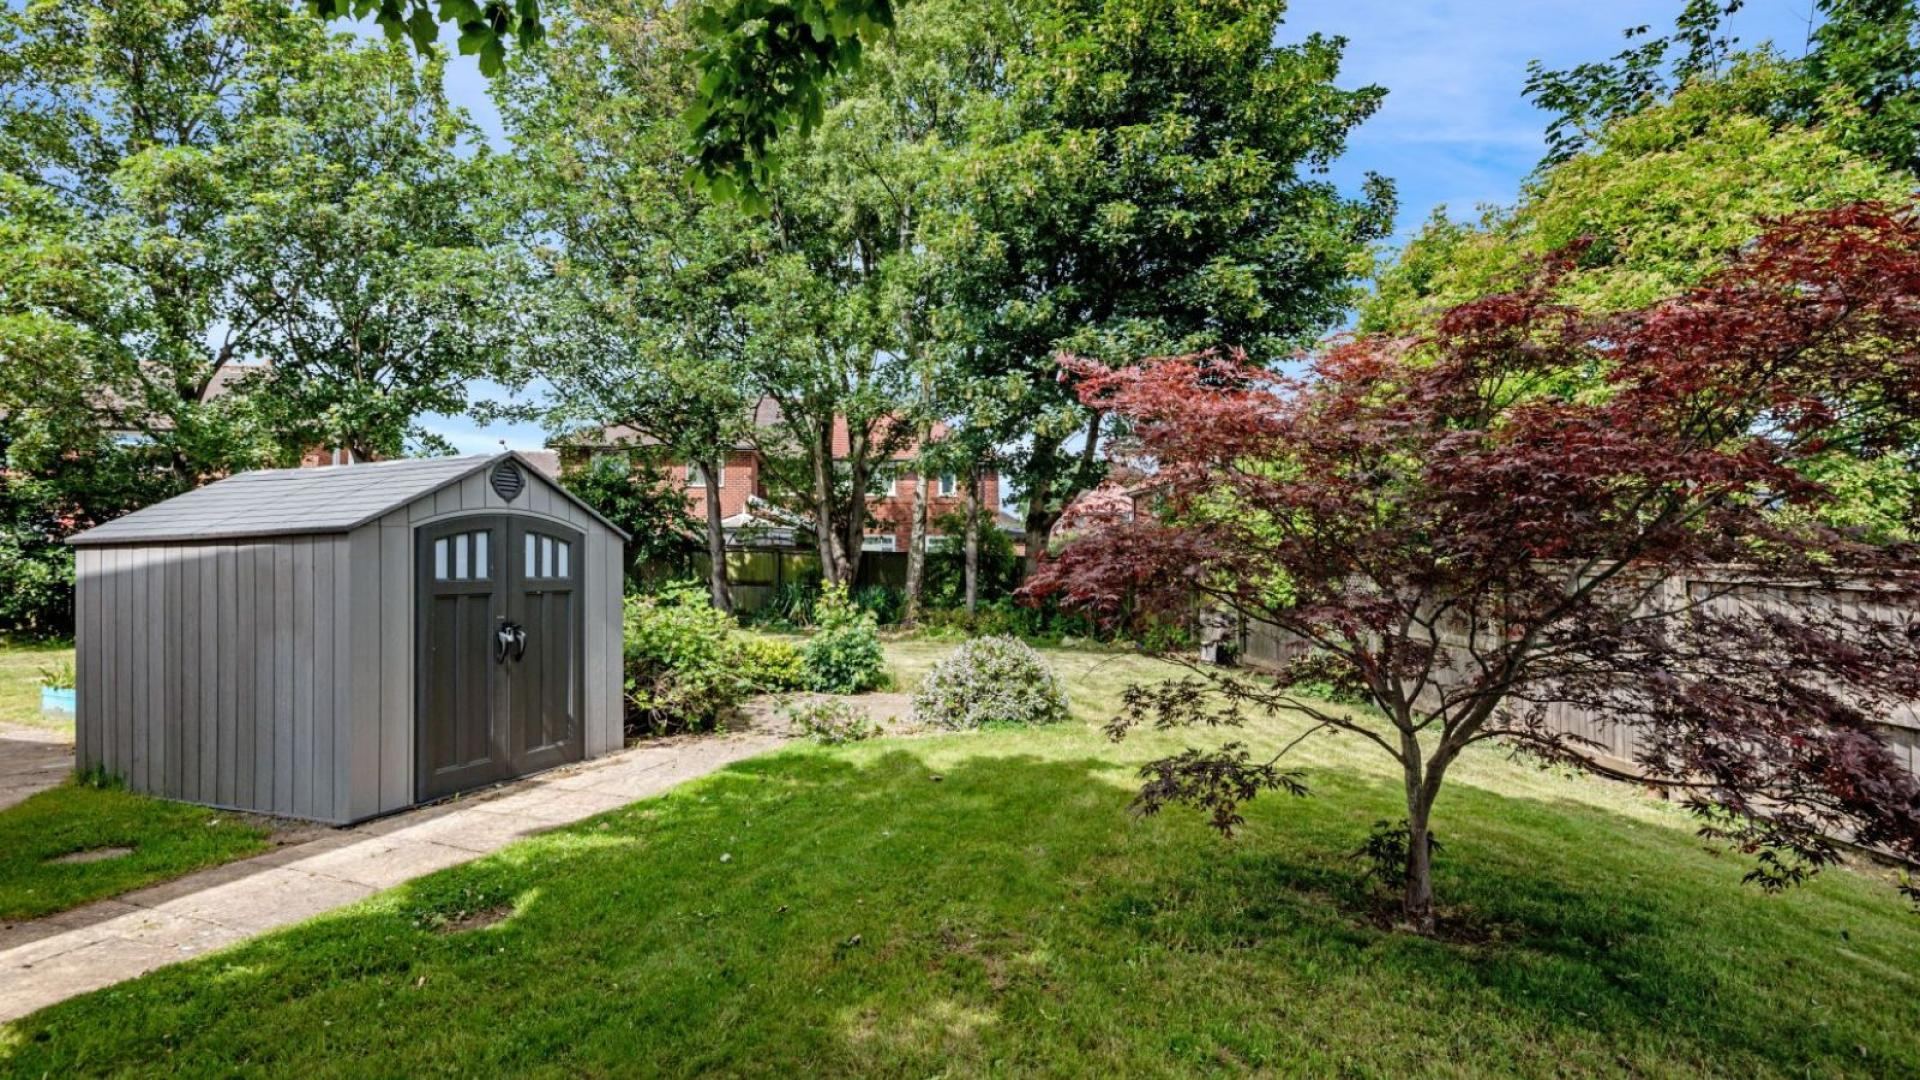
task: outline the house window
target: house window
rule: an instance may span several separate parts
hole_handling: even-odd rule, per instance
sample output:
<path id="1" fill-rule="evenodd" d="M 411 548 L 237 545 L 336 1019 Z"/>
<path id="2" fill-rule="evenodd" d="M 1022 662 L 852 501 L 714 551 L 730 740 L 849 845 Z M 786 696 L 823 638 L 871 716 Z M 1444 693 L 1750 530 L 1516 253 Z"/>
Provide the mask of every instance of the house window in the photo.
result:
<path id="1" fill-rule="evenodd" d="M 895 466 L 879 466 L 869 476 L 867 491 L 868 497 L 879 498 L 890 498 L 895 496 L 898 471 Z"/>
<path id="2" fill-rule="evenodd" d="M 688 487 L 705 487 L 705 472 L 704 467 L 698 464 L 689 464 L 686 468 L 686 482 Z M 724 488 L 725 482 L 725 471 L 724 466 L 717 485 Z"/>
<path id="3" fill-rule="evenodd" d="M 892 534 L 868 534 L 863 536 L 862 543 L 862 550 L 870 552 L 892 552 L 896 550 L 896 537 Z"/>
<path id="4" fill-rule="evenodd" d="M 958 489 L 957 476 L 953 473 L 949 472 L 939 475 L 937 491 L 940 497 L 951 497 L 955 495 Z"/>

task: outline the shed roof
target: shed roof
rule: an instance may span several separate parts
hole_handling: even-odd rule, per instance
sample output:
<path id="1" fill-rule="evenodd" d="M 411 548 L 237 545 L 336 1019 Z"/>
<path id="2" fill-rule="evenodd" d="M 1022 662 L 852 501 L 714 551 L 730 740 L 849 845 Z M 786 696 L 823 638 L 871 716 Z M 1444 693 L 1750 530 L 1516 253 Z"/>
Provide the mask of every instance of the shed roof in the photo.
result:
<path id="1" fill-rule="evenodd" d="M 132 513 L 69 538 L 70 545 L 93 545 L 174 542 L 347 532 L 511 457 L 539 482 L 545 482 L 616 532 L 625 535 L 516 452 L 493 455 L 426 459 L 406 459 L 352 465 L 243 472 Z"/>

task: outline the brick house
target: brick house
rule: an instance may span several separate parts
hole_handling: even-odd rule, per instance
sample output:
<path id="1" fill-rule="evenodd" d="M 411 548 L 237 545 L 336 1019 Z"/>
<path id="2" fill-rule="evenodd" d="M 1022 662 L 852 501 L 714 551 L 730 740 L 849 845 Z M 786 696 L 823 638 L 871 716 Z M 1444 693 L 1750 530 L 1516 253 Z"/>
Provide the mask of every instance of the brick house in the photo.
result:
<path id="1" fill-rule="evenodd" d="M 780 505 L 769 491 L 767 462 L 753 441 L 744 439 L 726 454 L 719 486 L 720 508 L 730 547 L 751 549 L 805 547 L 810 541 L 795 533 L 810 529 L 811 518 Z M 865 551 L 905 551 L 909 550 L 913 504 L 921 478 L 909 468 L 915 449 L 909 445 L 893 453 L 891 462 L 881 467 L 870 486 L 867 507 L 872 523 L 865 534 Z M 615 425 L 560 447 L 562 461 L 570 466 L 599 453 L 654 443 L 628 426 Z M 930 545 L 939 539 L 939 519 L 965 510 L 964 478 L 949 474 L 930 478 L 928 509 Z M 663 467 L 673 483 L 684 485 L 693 517 L 704 521 L 707 497 L 698 466 L 669 461 Z M 980 507 L 985 527 L 1005 527 L 999 512 L 1000 478 L 991 471 L 983 474 Z M 756 427 L 771 427 L 779 421 L 778 405 L 764 397 L 755 405 L 753 421 Z M 849 440 L 845 421 L 838 421 L 834 435 L 834 453 L 838 456 L 848 452 Z M 944 434 L 944 427 L 936 425 L 935 435 Z"/>

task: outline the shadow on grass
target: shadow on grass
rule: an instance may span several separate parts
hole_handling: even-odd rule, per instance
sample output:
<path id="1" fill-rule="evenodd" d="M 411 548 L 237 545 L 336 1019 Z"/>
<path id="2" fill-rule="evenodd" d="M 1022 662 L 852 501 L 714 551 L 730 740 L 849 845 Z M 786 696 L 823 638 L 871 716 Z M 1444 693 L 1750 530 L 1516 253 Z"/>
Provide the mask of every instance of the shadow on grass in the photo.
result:
<path id="1" fill-rule="evenodd" d="M 1442 809 L 1451 829 L 1439 887 L 1458 915 L 1486 927 L 1486 941 L 1460 946 L 1378 930 L 1350 849 L 1395 803 L 1390 787 L 1339 774 L 1315 777 L 1316 798 L 1256 803 L 1241 839 L 1222 842 L 1189 813 L 1132 818 L 1125 771 L 1100 758 L 977 757 L 934 766 L 911 744 L 844 754 L 800 750 L 745 762 L 696 784 L 414 882 L 344 912 L 45 1011 L 0 1034 L 0 1068 L 22 1075 L 128 1070 L 380 1073 L 885 1072 L 1419 1071 L 1605 1073 L 1899 1072 L 1916 1059 L 1915 941 L 1889 895 L 1877 910 L 1864 883 L 1832 883 L 1784 900 L 1736 890 L 1739 867 L 1706 857 L 1678 830 L 1630 827 L 1600 810 L 1459 789 Z M 463 934 L 439 931 L 476 910 L 504 917 Z"/>

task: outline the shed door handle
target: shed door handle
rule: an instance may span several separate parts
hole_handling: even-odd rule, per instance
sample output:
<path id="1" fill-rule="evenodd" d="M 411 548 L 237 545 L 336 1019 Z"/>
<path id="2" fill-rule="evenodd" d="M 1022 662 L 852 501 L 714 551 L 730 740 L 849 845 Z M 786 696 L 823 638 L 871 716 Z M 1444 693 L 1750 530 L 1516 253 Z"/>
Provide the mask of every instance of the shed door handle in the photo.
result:
<path id="1" fill-rule="evenodd" d="M 504 663 L 508 658 L 510 653 L 517 645 L 521 653 L 524 653 L 525 632 L 516 624 L 504 622 L 496 632 L 494 655 L 496 663 Z"/>

